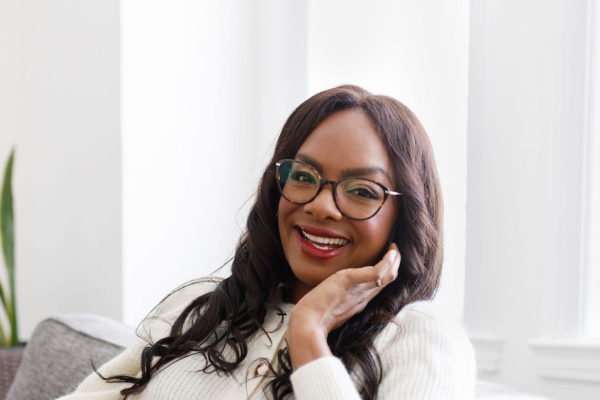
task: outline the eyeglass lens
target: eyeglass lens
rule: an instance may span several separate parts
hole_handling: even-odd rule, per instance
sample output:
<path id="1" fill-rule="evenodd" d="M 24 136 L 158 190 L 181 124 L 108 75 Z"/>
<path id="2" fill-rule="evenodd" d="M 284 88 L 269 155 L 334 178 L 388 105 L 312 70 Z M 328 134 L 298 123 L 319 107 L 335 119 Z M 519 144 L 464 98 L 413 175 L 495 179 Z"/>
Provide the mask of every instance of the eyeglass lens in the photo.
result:
<path id="1" fill-rule="evenodd" d="M 351 218 L 364 219 L 371 217 L 379 210 L 385 198 L 385 190 L 376 183 L 364 178 L 345 178 L 335 183 L 335 201 L 338 208 L 343 214 Z M 279 169 L 278 183 L 282 194 L 289 201 L 299 204 L 305 204 L 313 200 L 318 193 L 321 186 L 321 178 L 317 171 L 308 165 L 297 161 L 286 160 L 280 164 Z"/>

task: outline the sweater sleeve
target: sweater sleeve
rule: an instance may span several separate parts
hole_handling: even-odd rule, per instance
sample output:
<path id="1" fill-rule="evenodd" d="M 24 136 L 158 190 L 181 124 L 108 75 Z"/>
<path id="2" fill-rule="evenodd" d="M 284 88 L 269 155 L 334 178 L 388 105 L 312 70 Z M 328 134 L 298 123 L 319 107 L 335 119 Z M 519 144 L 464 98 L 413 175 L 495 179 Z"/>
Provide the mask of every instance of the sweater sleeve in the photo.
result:
<path id="1" fill-rule="evenodd" d="M 160 303 L 138 327 L 136 340 L 120 354 L 100 367 L 98 371 L 104 377 L 123 375 L 135 377 L 141 375 L 141 353 L 149 344 L 169 335 L 172 325 L 183 310 L 192 300 L 214 288 L 214 282 L 197 281 L 186 284 L 175 290 L 164 299 Z M 124 397 L 119 393 L 125 388 L 130 387 L 131 383 L 108 383 L 95 372 L 87 377 L 77 388 L 73 393 L 62 397 L 57 400 L 119 400 Z"/>
<path id="2" fill-rule="evenodd" d="M 305 364 L 297 370 L 292 373 L 291 380 L 296 400 L 360 400 L 361 398 L 351 378 L 340 359 L 333 357 L 323 357 Z"/>
<path id="3" fill-rule="evenodd" d="M 464 330 L 456 323 L 436 315 L 432 310 L 431 306 L 425 303 L 415 303 L 405 307 L 397 317 L 375 340 L 375 345 L 381 359 L 383 375 L 378 391 L 378 400 L 473 400 L 475 381 L 475 367 L 473 350 Z M 291 379 L 295 395 L 298 400 L 340 399 L 361 399 L 353 382 L 341 361 L 334 357 L 325 357 L 306 364 L 292 374 Z"/>

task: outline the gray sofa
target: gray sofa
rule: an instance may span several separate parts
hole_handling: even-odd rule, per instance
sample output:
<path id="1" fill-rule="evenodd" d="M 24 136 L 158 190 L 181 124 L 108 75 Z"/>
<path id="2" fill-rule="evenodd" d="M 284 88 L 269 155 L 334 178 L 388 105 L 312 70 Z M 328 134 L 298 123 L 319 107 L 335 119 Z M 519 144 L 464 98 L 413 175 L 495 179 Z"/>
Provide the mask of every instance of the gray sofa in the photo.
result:
<path id="1" fill-rule="evenodd" d="M 7 396 L 6 400 L 47 400 L 56 398 L 73 391 L 82 380 L 93 371 L 92 362 L 97 368 L 123 350 L 134 339 L 134 330 L 114 320 L 96 315 L 84 314 L 69 314 L 46 319 L 38 324 L 24 350 L 20 364 Z M 495 400 L 549 400 L 541 397 L 520 393 L 500 385 L 479 381 L 476 392 L 476 399 Z"/>
<path id="2" fill-rule="evenodd" d="M 6 400 L 38 400 L 55 399 L 74 390 L 83 379 L 93 371 L 92 363 L 98 367 L 119 353 L 133 340 L 134 330 L 106 317 L 87 314 L 69 314 L 46 319 L 38 324 L 23 352 L 22 358 L 14 380 L 8 392 Z"/>

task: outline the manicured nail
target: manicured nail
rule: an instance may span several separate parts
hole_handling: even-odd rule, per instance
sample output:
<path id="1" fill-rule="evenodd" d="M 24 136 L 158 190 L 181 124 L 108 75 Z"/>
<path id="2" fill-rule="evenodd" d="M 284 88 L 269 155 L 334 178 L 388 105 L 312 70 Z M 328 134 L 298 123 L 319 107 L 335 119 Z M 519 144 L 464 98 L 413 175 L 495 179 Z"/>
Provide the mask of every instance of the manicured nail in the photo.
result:
<path id="1" fill-rule="evenodd" d="M 390 252 L 390 257 L 391 261 L 394 261 L 396 259 L 397 255 L 397 251 L 392 249 Z"/>

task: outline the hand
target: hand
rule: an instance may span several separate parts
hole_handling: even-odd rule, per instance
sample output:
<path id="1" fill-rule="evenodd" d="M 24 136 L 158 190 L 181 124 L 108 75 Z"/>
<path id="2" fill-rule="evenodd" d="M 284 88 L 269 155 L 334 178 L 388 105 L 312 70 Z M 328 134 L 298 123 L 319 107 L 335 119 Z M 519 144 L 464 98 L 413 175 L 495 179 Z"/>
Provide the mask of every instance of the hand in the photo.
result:
<path id="1" fill-rule="evenodd" d="M 392 244 L 383 259 L 373 266 L 343 269 L 330 276 L 303 296 L 294 308 L 291 314 L 286 337 L 293 368 L 296 369 L 308 362 L 318 358 L 331 355 L 327 342 L 327 337 L 330 332 L 340 326 L 354 315 L 362 311 L 371 300 L 388 284 L 396 279 L 401 258 L 396 245 Z M 375 284 L 380 279 L 381 287 Z"/>

